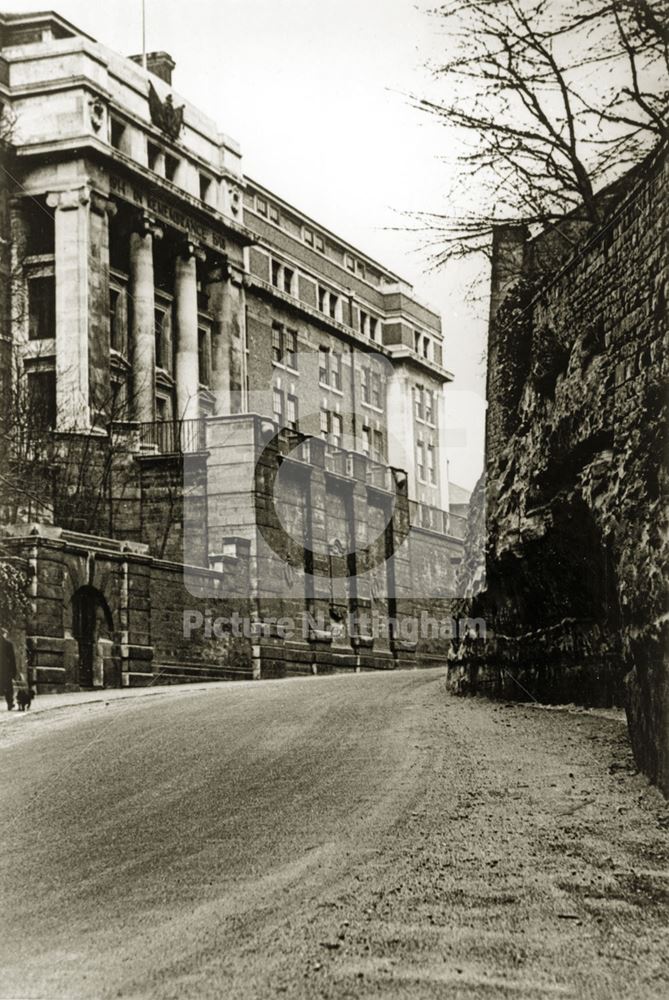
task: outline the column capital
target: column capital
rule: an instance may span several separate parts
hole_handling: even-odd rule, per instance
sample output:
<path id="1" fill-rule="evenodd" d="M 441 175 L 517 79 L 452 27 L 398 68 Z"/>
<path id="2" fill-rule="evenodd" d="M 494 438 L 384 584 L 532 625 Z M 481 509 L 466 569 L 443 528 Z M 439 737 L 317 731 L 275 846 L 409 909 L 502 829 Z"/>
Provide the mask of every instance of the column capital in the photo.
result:
<path id="1" fill-rule="evenodd" d="M 115 216 L 117 212 L 117 207 L 116 203 L 105 195 L 95 190 L 90 190 L 90 199 L 91 209 L 100 215 L 106 215 L 111 218 Z"/>
<path id="2" fill-rule="evenodd" d="M 214 257 L 208 255 L 209 266 L 205 278 L 205 283 L 214 283 L 228 281 L 237 287 L 241 287 L 243 283 L 245 273 L 242 266 L 229 261 L 227 257 L 223 255 L 217 255 Z"/>
<path id="3" fill-rule="evenodd" d="M 48 193 L 46 199 L 48 207 L 56 209 L 67 210 L 74 210 L 88 204 L 91 199 L 91 191 L 87 184 L 79 187 L 67 190 Z"/>
<path id="4" fill-rule="evenodd" d="M 136 214 L 133 219 L 132 231 L 138 233 L 142 236 L 150 235 L 155 239 L 161 239 L 163 236 L 163 229 L 154 216 L 147 212 L 142 211 Z"/>
<path id="5" fill-rule="evenodd" d="M 177 250 L 177 255 L 185 259 L 195 258 L 197 261 L 204 262 L 207 258 L 206 252 L 199 242 L 190 237 L 185 237 L 179 244 Z"/>

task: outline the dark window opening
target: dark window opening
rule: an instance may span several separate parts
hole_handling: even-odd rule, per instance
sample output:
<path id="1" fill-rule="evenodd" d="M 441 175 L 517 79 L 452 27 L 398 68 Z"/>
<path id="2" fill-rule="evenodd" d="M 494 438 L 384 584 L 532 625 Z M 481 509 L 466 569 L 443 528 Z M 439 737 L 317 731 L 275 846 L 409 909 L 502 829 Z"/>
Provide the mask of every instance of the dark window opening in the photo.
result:
<path id="1" fill-rule="evenodd" d="M 27 199 L 24 203 L 24 217 L 26 232 L 26 252 L 28 256 L 43 255 L 53 255 L 55 247 L 55 232 L 54 211 L 47 206 L 43 200 L 33 199 Z"/>
<path id="2" fill-rule="evenodd" d="M 119 150 L 123 150 L 124 141 L 124 137 L 127 127 L 118 120 L 112 117 L 111 119 L 110 132 L 110 140 L 113 147 Z"/>
<path id="3" fill-rule="evenodd" d="M 167 153 L 165 155 L 165 177 L 171 182 L 175 184 L 179 168 L 179 160 Z"/>
<path id="4" fill-rule="evenodd" d="M 154 144 L 149 142 L 147 146 L 148 158 L 148 165 L 150 170 L 157 172 L 160 156 L 160 149 Z"/>
<path id="5" fill-rule="evenodd" d="M 204 174 L 200 173 L 199 178 L 200 199 L 204 202 L 208 202 L 212 186 L 211 178 Z"/>
<path id="6" fill-rule="evenodd" d="M 56 387 L 55 372 L 50 371 L 46 372 L 32 372 L 27 375 L 28 397 L 28 410 L 31 423 L 35 429 L 42 430 L 54 428 L 56 419 Z"/>
<path id="7" fill-rule="evenodd" d="M 198 332 L 198 358 L 199 380 L 200 384 L 205 385 L 209 385 L 210 375 L 210 364 L 209 333 L 207 330 L 201 329 Z"/>
<path id="8" fill-rule="evenodd" d="M 54 277 L 29 278 L 28 287 L 29 309 L 29 340 L 35 340 L 47 339 L 55 337 L 55 286 Z"/>

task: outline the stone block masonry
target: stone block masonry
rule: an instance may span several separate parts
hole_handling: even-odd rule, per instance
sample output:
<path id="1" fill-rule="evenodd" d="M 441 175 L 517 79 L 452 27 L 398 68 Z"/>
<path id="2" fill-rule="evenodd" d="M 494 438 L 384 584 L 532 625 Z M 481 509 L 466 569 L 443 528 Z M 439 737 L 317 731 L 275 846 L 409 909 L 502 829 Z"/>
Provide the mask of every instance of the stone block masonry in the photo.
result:
<path id="1" fill-rule="evenodd" d="M 607 210 L 607 223 L 550 273 L 537 267 L 542 240 L 526 241 L 521 230 L 497 234 L 489 341 L 486 520 L 486 591 L 474 600 L 475 613 L 487 619 L 488 639 L 461 647 L 451 674 L 453 685 L 485 689 L 506 697 L 536 697 L 542 700 L 626 705 L 633 748 L 640 768 L 669 793 L 669 619 L 667 615 L 668 544 L 667 395 L 667 146 L 660 148 L 627 178 L 625 193 Z M 471 570 L 474 562 L 466 553 L 463 566 Z"/>

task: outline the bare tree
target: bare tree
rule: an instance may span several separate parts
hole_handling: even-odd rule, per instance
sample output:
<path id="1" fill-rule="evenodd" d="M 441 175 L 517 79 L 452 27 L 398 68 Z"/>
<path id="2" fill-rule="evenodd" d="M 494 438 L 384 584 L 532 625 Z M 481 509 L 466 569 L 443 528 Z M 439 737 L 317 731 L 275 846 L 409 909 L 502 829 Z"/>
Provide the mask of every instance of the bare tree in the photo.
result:
<path id="1" fill-rule="evenodd" d="M 504 221 L 550 226 L 568 212 L 577 212 L 587 224 L 601 223 L 605 202 L 596 196 L 598 189 L 617 178 L 669 132 L 667 112 L 669 93 L 669 0 L 449 0 L 432 12 L 444 34 L 445 58 L 434 70 L 435 96 L 414 98 L 416 105 L 443 122 L 459 152 L 459 178 L 449 196 L 453 212 L 421 216 L 436 265 L 488 248 L 491 225 Z"/>

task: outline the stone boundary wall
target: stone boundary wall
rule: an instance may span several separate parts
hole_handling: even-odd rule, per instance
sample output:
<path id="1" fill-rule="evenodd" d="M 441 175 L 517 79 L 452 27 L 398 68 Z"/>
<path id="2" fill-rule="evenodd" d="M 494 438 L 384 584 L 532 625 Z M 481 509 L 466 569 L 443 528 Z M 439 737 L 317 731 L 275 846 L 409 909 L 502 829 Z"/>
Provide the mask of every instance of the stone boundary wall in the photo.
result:
<path id="1" fill-rule="evenodd" d="M 639 766 L 665 790 L 669 792 L 669 621 L 667 603 L 669 521 L 667 511 L 667 374 L 669 363 L 667 332 L 667 146 L 637 169 L 625 198 L 608 208 L 606 224 L 553 275 L 532 271 L 533 245 L 518 254 L 518 231 L 497 244 L 516 267 L 516 281 L 507 274 L 490 327 L 489 409 L 487 443 L 486 591 L 474 600 L 475 613 L 487 619 L 488 642 L 471 641 L 459 649 L 451 673 L 453 687 L 486 689 L 503 697 L 537 697 L 547 702 L 626 703 L 632 744 Z"/>

